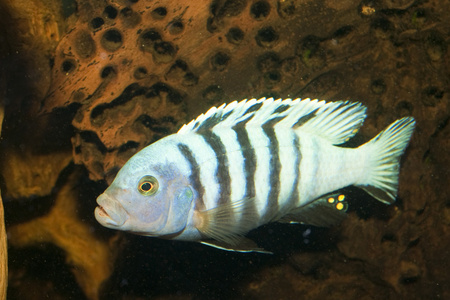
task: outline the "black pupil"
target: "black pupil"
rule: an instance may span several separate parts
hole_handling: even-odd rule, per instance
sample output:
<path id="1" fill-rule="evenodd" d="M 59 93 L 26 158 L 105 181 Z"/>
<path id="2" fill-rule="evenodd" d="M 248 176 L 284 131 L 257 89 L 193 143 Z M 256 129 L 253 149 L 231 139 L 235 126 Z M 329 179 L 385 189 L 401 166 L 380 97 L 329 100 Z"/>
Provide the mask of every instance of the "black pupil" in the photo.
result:
<path id="1" fill-rule="evenodd" d="M 148 182 L 146 182 L 141 185 L 141 189 L 144 191 L 148 191 L 152 188 L 152 184 Z"/>

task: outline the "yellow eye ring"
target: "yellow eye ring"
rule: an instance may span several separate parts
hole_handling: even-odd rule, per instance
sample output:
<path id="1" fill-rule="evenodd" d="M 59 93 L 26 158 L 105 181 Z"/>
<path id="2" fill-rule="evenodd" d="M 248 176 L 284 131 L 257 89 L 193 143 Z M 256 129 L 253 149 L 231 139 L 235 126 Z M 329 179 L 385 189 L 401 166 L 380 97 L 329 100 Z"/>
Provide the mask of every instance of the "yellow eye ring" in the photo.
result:
<path id="1" fill-rule="evenodd" d="M 159 187 L 158 182 L 155 177 L 148 175 L 146 175 L 141 178 L 138 185 L 138 190 L 142 195 L 147 196 L 153 195 L 153 194 L 157 192 L 158 188 Z"/>

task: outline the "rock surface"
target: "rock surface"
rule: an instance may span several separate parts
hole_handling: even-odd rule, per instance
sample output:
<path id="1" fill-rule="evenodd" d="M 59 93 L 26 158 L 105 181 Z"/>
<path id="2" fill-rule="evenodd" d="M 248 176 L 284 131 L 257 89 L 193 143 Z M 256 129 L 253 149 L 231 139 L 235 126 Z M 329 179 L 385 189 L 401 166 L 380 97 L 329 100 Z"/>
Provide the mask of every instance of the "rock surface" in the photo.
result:
<path id="1" fill-rule="evenodd" d="M 293 299 L 450 299 L 450 255 L 450 204 L 448 200 L 450 128 L 450 57 L 449 44 L 450 4 L 444 1 L 264 0 L 164 1 L 126 0 L 32 1 L 2 1 L 0 5 L 2 71 L 6 114 L 1 146 L 2 189 L 10 248 L 9 297 L 13 299 Z M 368 109 L 368 117 L 359 135 L 349 143 L 354 147 L 374 136 L 394 120 L 411 114 L 417 119 L 417 127 L 410 145 L 402 160 L 399 195 L 395 205 L 385 207 L 357 189 L 347 190 L 351 203 L 349 217 L 337 228 L 325 229 L 303 226 L 272 224 L 250 233 L 261 245 L 274 252 L 273 256 L 223 252 L 197 244 L 165 241 L 108 231 L 94 221 L 95 199 L 130 156 L 148 144 L 170 133 L 211 106 L 237 99 L 262 96 L 360 100 Z"/>

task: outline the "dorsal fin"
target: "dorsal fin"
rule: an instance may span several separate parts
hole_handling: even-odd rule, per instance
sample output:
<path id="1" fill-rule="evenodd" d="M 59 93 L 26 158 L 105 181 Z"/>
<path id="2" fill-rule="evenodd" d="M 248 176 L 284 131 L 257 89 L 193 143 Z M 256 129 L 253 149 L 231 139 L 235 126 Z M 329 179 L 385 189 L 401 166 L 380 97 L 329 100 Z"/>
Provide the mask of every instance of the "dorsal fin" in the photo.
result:
<path id="1" fill-rule="evenodd" d="M 182 134 L 193 131 L 212 130 L 212 128 L 221 123 L 227 121 L 226 123 L 232 126 L 237 123 L 250 117 L 262 106 L 264 101 L 269 101 L 269 99 L 262 98 L 260 99 L 251 99 L 249 100 L 245 99 L 239 102 L 235 101 L 232 102 L 227 105 L 223 104 L 219 107 L 212 107 L 205 113 L 198 116 L 198 117 L 187 124 L 183 125 L 178 132 Z M 224 124 L 220 125 L 224 127 Z"/>
<path id="2" fill-rule="evenodd" d="M 335 145 L 346 142 L 357 133 L 359 129 L 362 125 L 366 116 L 366 107 L 359 102 L 341 101 L 334 102 L 328 102 L 312 113 L 315 116 L 309 117 L 307 121 L 300 124 L 295 124 L 293 128 L 302 132 L 306 132 L 320 136 Z"/>
<path id="3" fill-rule="evenodd" d="M 339 144 L 345 142 L 355 134 L 364 121 L 366 108 L 361 103 L 345 101 L 329 102 L 307 99 L 279 99 L 275 100 L 272 98 L 263 98 L 259 99 L 246 99 L 239 102 L 235 101 L 227 105 L 224 104 L 219 107 L 213 107 L 206 112 L 182 127 L 177 133 L 184 134 L 190 132 L 199 132 L 221 128 L 230 128 L 243 121 L 252 118 L 251 122 L 246 123 L 246 126 L 261 126 L 271 120 L 276 119 L 280 120 L 277 125 L 318 135 L 330 141 L 334 144 Z"/>

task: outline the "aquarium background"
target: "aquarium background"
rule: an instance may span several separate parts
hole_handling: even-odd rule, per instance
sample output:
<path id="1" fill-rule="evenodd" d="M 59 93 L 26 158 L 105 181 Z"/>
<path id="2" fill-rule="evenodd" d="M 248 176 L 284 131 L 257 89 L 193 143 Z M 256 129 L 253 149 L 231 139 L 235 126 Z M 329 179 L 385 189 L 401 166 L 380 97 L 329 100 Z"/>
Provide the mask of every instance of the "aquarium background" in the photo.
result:
<path id="1" fill-rule="evenodd" d="M 450 2 L 441 0 L 420 1 L 402 0 L 216 0 L 212 1 L 90 0 L 0 0 L 0 96 L 5 114 L 0 143 L 1 184 L 8 248 L 8 299 L 395 299 L 450 299 L 450 201 L 449 197 L 450 93 Z M 415 116 L 417 124 L 411 143 L 402 159 L 398 200 L 386 207 L 355 187 L 343 190 L 350 202 L 350 214 L 343 223 L 332 228 L 318 228 L 304 225 L 270 224 L 250 232 L 249 236 L 274 255 L 246 254 L 223 251 L 195 243 L 177 242 L 137 236 L 104 228 L 94 220 L 95 199 L 110 183 L 121 166 L 135 153 L 147 145 L 171 133 L 213 105 L 253 97 L 311 98 L 360 101 L 367 107 L 367 118 L 360 132 L 347 146 L 363 144 L 399 117 Z"/>

